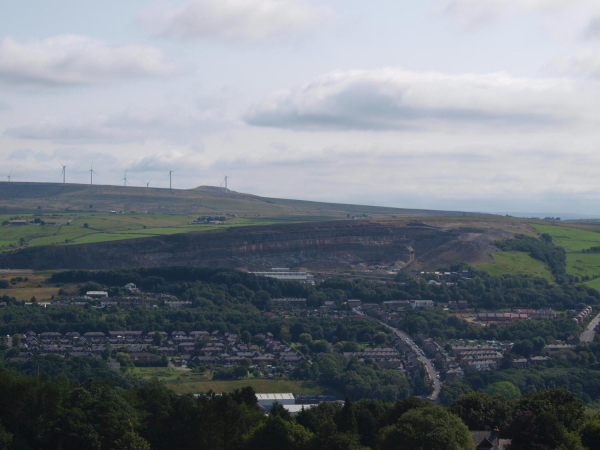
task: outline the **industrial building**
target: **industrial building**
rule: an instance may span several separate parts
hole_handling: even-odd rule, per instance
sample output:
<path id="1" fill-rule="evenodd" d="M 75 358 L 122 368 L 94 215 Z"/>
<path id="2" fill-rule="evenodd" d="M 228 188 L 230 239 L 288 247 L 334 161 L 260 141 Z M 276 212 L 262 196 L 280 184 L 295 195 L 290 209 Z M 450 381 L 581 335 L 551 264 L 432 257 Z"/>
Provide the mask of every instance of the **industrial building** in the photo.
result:
<path id="1" fill-rule="evenodd" d="M 274 268 L 269 271 L 265 272 L 251 272 L 253 275 L 273 278 L 286 281 L 296 281 L 314 284 L 314 276 L 304 271 L 295 271 L 288 268 Z"/>

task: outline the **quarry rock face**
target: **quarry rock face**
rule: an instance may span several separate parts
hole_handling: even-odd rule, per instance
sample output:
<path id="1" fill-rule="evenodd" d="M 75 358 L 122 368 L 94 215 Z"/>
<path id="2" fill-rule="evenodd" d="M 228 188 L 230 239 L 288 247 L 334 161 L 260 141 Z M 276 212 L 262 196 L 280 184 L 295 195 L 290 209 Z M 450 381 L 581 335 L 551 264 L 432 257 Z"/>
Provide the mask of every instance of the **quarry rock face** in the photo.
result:
<path id="1" fill-rule="evenodd" d="M 442 228 L 422 224 L 392 225 L 366 221 L 328 221 L 308 223 L 236 228 L 215 231 L 66 246 L 32 247 L 0 255 L 0 267 L 26 269 L 105 269 L 115 267 L 185 266 L 239 268 L 251 270 L 262 270 L 277 266 L 328 269 L 359 267 L 374 265 L 401 269 L 408 264 L 416 268 L 440 265 L 459 260 L 470 262 L 491 250 L 491 237 L 487 231 L 473 228 Z"/>

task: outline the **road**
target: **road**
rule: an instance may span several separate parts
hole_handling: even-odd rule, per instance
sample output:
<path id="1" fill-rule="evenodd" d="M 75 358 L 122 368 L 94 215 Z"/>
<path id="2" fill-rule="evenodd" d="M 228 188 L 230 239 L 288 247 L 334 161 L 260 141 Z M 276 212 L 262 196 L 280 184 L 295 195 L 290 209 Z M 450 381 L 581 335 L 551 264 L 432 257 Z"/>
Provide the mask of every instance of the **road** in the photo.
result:
<path id="1" fill-rule="evenodd" d="M 589 343 L 593 342 L 595 335 L 595 330 L 597 326 L 600 321 L 600 312 L 588 325 L 585 330 L 580 336 L 580 342 L 585 343 Z"/>
<path id="2" fill-rule="evenodd" d="M 394 331 L 394 333 L 407 342 L 420 357 L 420 359 L 425 366 L 431 380 L 433 380 L 434 386 L 434 390 L 432 394 L 428 397 L 431 401 L 436 402 L 438 401 L 438 397 L 441 389 L 441 382 L 437 377 L 438 373 L 433 365 L 432 361 L 425 356 L 421 353 L 421 349 L 416 345 L 410 336 L 403 332 L 383 322 L 379 322 L 381 323 Z"/>

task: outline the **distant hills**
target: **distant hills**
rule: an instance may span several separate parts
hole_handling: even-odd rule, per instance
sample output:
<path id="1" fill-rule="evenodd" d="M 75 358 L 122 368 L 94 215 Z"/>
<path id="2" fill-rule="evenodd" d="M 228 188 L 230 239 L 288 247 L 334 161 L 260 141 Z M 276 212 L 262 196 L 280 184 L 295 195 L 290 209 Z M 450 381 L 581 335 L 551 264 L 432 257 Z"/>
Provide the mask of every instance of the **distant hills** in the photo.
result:
<path id="1" fill-rule="evenodd" d="M 252 217 L 341 217 L 366 215 L 375 217 L 444 216 L 454 216 L 475 215 L 471 213 L 395 208 L 269 198 L 230 191 L 226 194 L 222 188 L 206 186 L 184 190 L 173 189 L 73 184 L 22 182 L 0 182 L 0 213 L 60 212 L 65 210 L 76 211 L 146 211 L 154 213 L 215 214 L 235 214 Z"/>

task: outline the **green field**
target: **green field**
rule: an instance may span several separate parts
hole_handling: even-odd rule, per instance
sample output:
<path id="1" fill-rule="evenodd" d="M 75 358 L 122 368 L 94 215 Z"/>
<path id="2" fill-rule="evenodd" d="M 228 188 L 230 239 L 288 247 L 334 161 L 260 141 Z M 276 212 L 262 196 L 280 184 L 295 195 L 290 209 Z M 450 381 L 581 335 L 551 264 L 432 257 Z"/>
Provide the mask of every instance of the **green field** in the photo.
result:
<path id="1" fill-rule="evenodd" d="M 567 250 L 566 261 L 566 274 L 582 277 L 586 276 L 591 277 L 600 275 L 600 253 L 582 253 L 582 251 L 594 247 L 600 246 L 600 233 L 594 231 L 586 230 L 566 225 L 531 224 L 540 233 L 546 233 L 552 236 L 554 244 Z M 593 281 L 591 287 L 600 288 L 600 284 L 594 284 Z"/>
<path id="2" fill-rule="evenodd" d="M 0 223 L 16 218 L 25 219 L 32 221 L 37 217 L 46 222 L 55 222 L 57 225 L 0 226 L 0 252 L 13 250 L 21 247 L 21 237 L 25 240 L 26 246 L 65 245 L 82 244 L 112 241 L 195 232 L 203 232 L 225 228 L 245 226 L 266 225 L 287 222 L 299 222 L 309 220 L 305 218 L 292 218 L 288 220 L 259 218 L 236 218 L 229 220 L 223 225 L 188 225 L 199 217 L 195 215 L 154 214 L 68 213 L 36 216 L 30 215 L 0 215 Z"/>
<path id="3" fill-rule="evenodd" d="M 222 381 L 208 380 L 201 374 L 172 367 L 140 368 L 136 368 L 128 370 L 128 373 L 141 377 L 147 380 L 156 379 L 163 382 L 171 389 L 179 394 L 206 392 L 212 390 L 217 393 L 229 392 L 239 388 L 250 386 L 258 393 L 292 393 L 302 395 L 320 395 L 327 392 L 314 382 L 306 381 L 278 380 L 257 379 L 235 380 Z"/>
<path id="4" fill-rule="evenodd" d="M 568 252 L 579 252 L 596 246 L 600 246 L 600 233 L 580 229 L 566 226 L 535 224 L 531 225 L 541 234 L 545 233 L 552 236 L 554 244 L 565 249 Z"/>
<path id="5" fill-rule="evenodd" d="M 571 275 L 584 276 L 596 276 L 600 275 L 600 254 L 596 253 L 567 253 L 567 273 Z"/>
<path id="6" fill-rule="evenodd" d="M 45 283 L 49 276 L 49 274 L 35 272 L 32 274 L 24 274 L 20 275 L 14 274 L 0 274 L 0 280 L 5 280 L 12 284 L 8 289 L 0 289 L 0 296 L 5 295 L 15 298 L 20 301 L 30 301 L 33 296 L 41 303 L 51 299 L 53 296 L 58 296 L 59 287 L 47 286 Z M 22 281 L 11 283 L 11 280 L 22 277 Z"/>
<path id="7" fill-rule="evenodd" d="M 477 268 L 485 271 L 491 275 L 502 275 L 506 274 L 513 275 L 529 275 L 543 278 L 552 281 L 552 275 L 543 262 L 534 259 L 525 252 L 498 252 L 490 254 L 494 261 L 477 265 Z"/>
<path id="8" fill-rule="evenodd" d="M 600 278 L 593 280 L 584 283 L 588 286 L 599 291 L 600 291 Z"/>
<path id="9" fill-rule="evenodd" d="M 314 382 L 304 381 L 278 380 L 254 379 L 246 380 L 216 381 L 205 381 L 175 384 L 168 384 L 168 387 L 178 394 L 183 394 L 205 392 L 211 390 L 217 393 L 229 392 L 243 387 L 250 386 L 254 389 L 256 393 L 291 393 L 299 395 L 316 395 L 333 394 L 324 390 Z"/>

